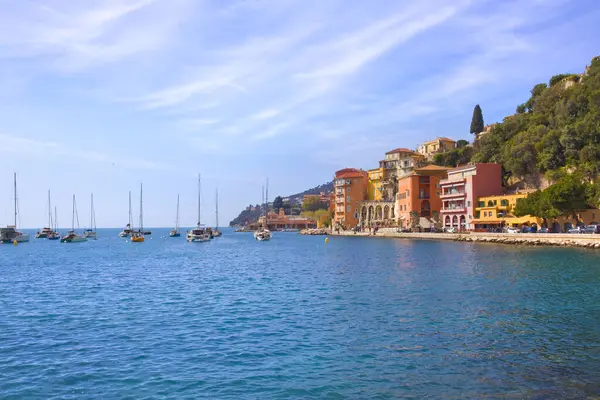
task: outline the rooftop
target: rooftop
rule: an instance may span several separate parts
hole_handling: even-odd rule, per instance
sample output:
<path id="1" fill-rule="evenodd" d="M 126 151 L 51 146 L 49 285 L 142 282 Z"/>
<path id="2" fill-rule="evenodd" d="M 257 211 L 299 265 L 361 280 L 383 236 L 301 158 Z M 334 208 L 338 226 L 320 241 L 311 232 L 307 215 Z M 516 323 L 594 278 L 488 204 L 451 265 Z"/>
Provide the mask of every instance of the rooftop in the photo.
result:
<path id="1" fill-rule="evenodd" d="M 367 176 L 367 172 L 361 169 L 350 168 L 346 168 L 336 172 L 335 177 L 338 178 L 343 178 L 360 177 Z"/>
<path id="2" fill-rule="evenodd" d="M 404 153 L 408 153 L 411 154 L 415 153 L 414 151 L 406 148 L 399 148 L 386 152 L 386 154 Z"/>

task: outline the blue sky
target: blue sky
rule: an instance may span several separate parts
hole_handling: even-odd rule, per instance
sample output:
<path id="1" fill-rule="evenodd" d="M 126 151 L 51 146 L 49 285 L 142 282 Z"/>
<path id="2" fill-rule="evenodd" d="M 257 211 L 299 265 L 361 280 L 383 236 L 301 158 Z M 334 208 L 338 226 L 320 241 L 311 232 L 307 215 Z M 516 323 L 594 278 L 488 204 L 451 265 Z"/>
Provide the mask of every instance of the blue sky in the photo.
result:
<path id="1" fill-rule="evenodd" d="M 600 3 L 592 0 L 447 1 L 237 0 L 220 1 L 185 0 L 0 0 L 0 179 L 0 225 L 11 221 L 12 171 L 18 172 L 21 221 L 24 227 L 40 227 L 45 221 L 46 190 L 51 189 L 64 226 L 70 219 L 70 196 L 77 194 L 81 219 L 87 220 L 90 191 L 95 193 L 98 226 L 121 227 L 127 219 L 127 191 L 132 190 L 136 204 L 140 182 L 144 182 L 145 224 L 149 226 L 172 226 L 177 193 L 181 193 L 181 225 L 192 225 L 196 218 L 196 173 L 203 174 L 203 221 L 214 221 L 214 190 L 220 188 L 222 226 L 248 204 L 260 202 L 263 179 L 270 177 L 270 197 L 294 193 L 330 180 L 334 171 L 344 167 L 374 168 L 387 150 L 399 147 L 415 148 L 422 141 L 439 136 L 469 139 L 468 129 L 474 104 L 481 103 L 486 123 L 499 121 L 527 98 L 530 87 L 560 72 L 582 72 L 593 56 L 600 54 Z"/>

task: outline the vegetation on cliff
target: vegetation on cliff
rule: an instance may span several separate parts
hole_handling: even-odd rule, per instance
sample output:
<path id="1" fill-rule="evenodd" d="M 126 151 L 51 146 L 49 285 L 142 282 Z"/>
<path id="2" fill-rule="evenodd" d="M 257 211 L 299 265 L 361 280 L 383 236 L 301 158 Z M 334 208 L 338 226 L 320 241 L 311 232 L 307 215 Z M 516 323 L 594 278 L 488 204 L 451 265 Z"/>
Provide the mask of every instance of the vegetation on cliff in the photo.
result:
<path id="1" fill-rule="evenodd" d="M 600 57 L 595 57 L 585 75 L 567 74 L 556 75 L 550 79 L 549 84 L 541 83 L 534 87 L 528 100 L 517 107 L 517 113 L 505 118 L 503 122 L 494 125 L 489 133 L 475 141 L 472 162 L 497 162 L 503 164 L 506 176 L 523 180 L 535 186 L 544 175 L 550 182 L 558 182 L 562 176 L 576 172 L 589 182 L 595 181 L 600 173 Z"/>

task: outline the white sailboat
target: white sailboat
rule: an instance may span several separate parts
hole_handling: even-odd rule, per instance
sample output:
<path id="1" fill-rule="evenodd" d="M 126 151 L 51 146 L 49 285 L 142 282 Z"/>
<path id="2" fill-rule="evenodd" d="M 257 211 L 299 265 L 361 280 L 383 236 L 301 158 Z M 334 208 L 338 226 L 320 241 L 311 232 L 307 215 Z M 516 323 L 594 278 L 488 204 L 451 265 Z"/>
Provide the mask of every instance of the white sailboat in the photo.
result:
<path id="1" fill-rule="evenodd" d="M 218 188 L 216 189 L 215 206 L 215 227 L 212 233 L 213 233 L 213 237 L 218 237 L 222 236 L 222 232 L 219 229 L 219 216 L 218 211 L 219 201 L 218 192 Z"/>
<path id="2" fill-rule="evenodd" d="M 48 190 L 48 225 L 41 230 L 39 231 L 35 234 L 35 238 L 43 239 L 45 238 L 49 238 L 52 236 L 56 236 L 56 235 L 52 228 L 53 226 L 52 218 L 52 214 L 51 199 L 50 190 Z"/>
<path id="3" fill-rule="evenodd" d="M 79 229 L 79 221 L 78 217 L 76 204 L 75 195 L 73 195 L 73 201 L 72 224 L 72 230 L 68 231 L 67 235 L 61 238 L 60 241 L 62 243 L 72 243 L 85 242 L 89 239 L 76 233 L 74 228 L 75 224 L 75 219 L 77 216 L 77 224 Z"/>
<path id="4" fill-rule="evenodd" d="M 49 234 L 48 239 L 49 240 L 56 240 L 60 239 L 60 235 L 58 231 L 58 225 L 57 210 L 55 206 L 54 211 L 54 223 L 53 230 L 52 234 Z"/>
<path id="5" fill-rule="evenodd" d="M 143 223 L 143 191 L 142 184 L 140 184 L 140 210 L 139 223 L 140 225 L 138 230 L 136 231 L 132 231 L 131 236 L 131 242 L 136 243 L 144 242 L 145 240 L 144 236 Z"/>
<path id="6" fill-rule="evenodd" d="M 125 238 L 130 236 L 132 232 L 132 217 L 131 196 L 131 191 L 129 191 L 129 219 L 128 223 L 122 232 L 120 232 L 119 236 Z"/>
<path id="7" fill-rule="evenodd" d="M 210 233 L 202 226 L 201 221 L 201 178 L 198 174 L 198 220 L 197 227 L 187 232 L 186 238 L 188 242 L 205 242 L 210 241 L 211 237 Z"/>
<path id="8" fill-rule="evenodd" d="M 172 237 L 180 237 L 181 235 L 179 229 L 179 195 L 178 193 L 177 200 L 177 206 L 176 217 L 175 228 L 170 231 L 169 236 Z"/>
<path id="9" fill-rule="evenodd" d="M 19 243 L 25 242 L 29 242 L 30 238 L 30 233 L 23 233 L 17 230 L 18 212 L 18 205 L 17 186 L 17 182 L 16 173 L 14 173 L 14 225 L 7 228 L 14 228 L 14 236 L 12 241 Z"/>
<path id="10" fill-rule="evenodd" d="M 268 179 L 267 177 L 266 189 L 266 193 L 265 197 L 263 226 L 259 227 L 254 233 L 254 238 L 258 241 L 268 241 L 271 239 L 272 235 L 271 231 L 268 228 Z"/>
<path id="11" fill-rule="evenodd" d="M 93 192 L 91 195 L 90 222 L 90 226 L 89 228 L 85 230 L 84 235 L 86 238 L 96 240 L 97 238 L 96 221 L 95 216 L 95 212 L 94 203 Z"/>

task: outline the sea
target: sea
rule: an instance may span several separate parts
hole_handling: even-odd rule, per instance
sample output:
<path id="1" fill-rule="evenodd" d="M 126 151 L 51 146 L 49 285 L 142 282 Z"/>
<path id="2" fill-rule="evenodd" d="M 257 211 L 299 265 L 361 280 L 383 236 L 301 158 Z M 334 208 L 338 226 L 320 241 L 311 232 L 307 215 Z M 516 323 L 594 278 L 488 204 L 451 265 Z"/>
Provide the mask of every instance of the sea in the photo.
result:
<path id="1" fill-rule="evenodd" d="M 17 245 L 0 245 L 0 399 L 163 399 L 480 399 L 484 398 L 569 399 L 599 398 L 600 394 L 600 253 L 592 250 L 376 238 L 302 236 L 295 233 L 275 233 L 270 242 L 256 242 L 251 234 L 225 229 L 223 236 L 206 243 L 187 243 L 185 237 L 169 238 L 167 229 L 155 229 L 144 243 L 133 243 L 118 237 L 118 229 L 99 229 L 99 240 L 72 244 L 36 239 Z"/>

